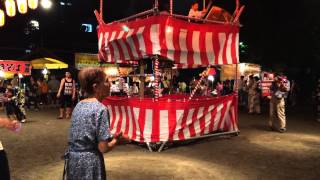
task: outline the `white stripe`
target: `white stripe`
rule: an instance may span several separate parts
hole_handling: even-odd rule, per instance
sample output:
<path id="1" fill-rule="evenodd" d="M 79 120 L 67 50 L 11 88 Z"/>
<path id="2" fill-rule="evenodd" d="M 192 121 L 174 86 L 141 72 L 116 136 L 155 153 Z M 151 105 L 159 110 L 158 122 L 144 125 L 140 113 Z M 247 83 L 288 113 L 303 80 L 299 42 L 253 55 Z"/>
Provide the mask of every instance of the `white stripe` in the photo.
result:
<path id="1" fill-rule="evenodd" d="M 107 56 L 107 62 L 110 62 L 111 60 L 111 53 L 109 47 L 109 39 L 108 41 L 109 36 L 109 32 L 106 32 L 105 35 L 105 49 Z"/>
<path id="2" fill-rule="evenodd" d="M 171 60 L 175 59 L 174 58 L 174 54 L 175 50 L 173 43 L 173 27 L 169 26 L 166 26 L 166 30 L 165 34 L 166 44 L 168 50 L 167 53 L 167 58 Z"/>
<path id="3" fill-rule="evenodd" d="M 123 39 L 122 39 L 124 35 L 124 31 L 121 31 L 118 36 L 118 38 L 117 38 L 122 50 L 124 56 L 124 60 L 130 60 L 130 58 L 128 50 L 125 44 Z"/>
<path id="4" fill-rule="evenodd" d="M 124 132 L 125 131 L 127 118 L 125 108 L 124 106 L 121 106 L 122 119 L 121 124 L 121 131 Z"/>
<path id="5" fill-rule="evenodd" d="M 133 126 L 132 121 L 133 121 L 132 117 L 131 110 L 130 106 L 127 106 L 128 117 L 129 119 L 128 118 L 129 122 L 129 126 L 128 135 L 130 138 L 133 136 Z"/>
<path id="6" fill-rule="evenodd" d="M 221 129 L 224 129 L 225 121 L 228 119 L 230 122 L 230 118 L 229 113 L 230 109 L 231 101 L 228 101 L 227 103 L 227 107 L 225 112 L 224 115 L 221 126 Z"/>
<path id="7" fill-rule="evenodd" d="M 175 132 L 173 138 L 173 140 L 179 140 L 179 136 L 178 135 L 179 131 L 182 127 L 181 126 L 182 121 L 184 112 L 184 110 L 176 110 L 176 125 Z"/>
<path id="8" fill-rule="evenodd" d="M 136 35 L 138 39 L 140 49 L 139 50 L 144 58 L 146 55 L 146 51 L 145 44 L 143 36 L 143 34 L 145 27 L 143 26 L 144 27 L 140 27 Z"/>
<path id="9" fill-rule="evenodd" d="M 186 127 L 184 127 L 183 132 L 185 139 L 186 139 L 190 138 L 190 134 L 189 127 L 192 122 L 192 117 L 195 110 L 194 108 L 193 108 L 189 110 L 188 113 L 187 118 Z"/>
<path id="10" fill-rule="evenodd" d="M 221 65 L 223 64 L 223 54 L 226 38 L 226 34 L 224 33 L 220 33 L 218 34 L 219 42 L 219 51 L 218 60 L 218 64 Z"/>
<path id="11" fill-rule="evenodd" d="M 211 32 L 207 32 L 206 35 L 205 39 L 206 43 L 206 47 L 207 57 L 210 65 L 214 65 L 215 63 L 215 57 L 213 45 L 213 33 Z"/>
<path id="12" fill-rule="evenodd" d="M 235 49 L 236 47 L 236 53 L 237 63 L 239 63 L 239 33 L 236 34 L 236 38 L 235 47 L 236 45 Z"/>
<path id="13" fill-rule="evenodd" d="M 144 132 L 143 134 L 145 142 L 151 142 L 152 127 L 153 111 L 152 109 L 146 109 L 145 118 L 145 123 Z"/>
<path id="14" fill-rule="evenodd" d="M 133 119 L 134 117 L 134 121 L 136 126 L 136 141 L 139 141 L 140 139 L 140 127 L 138 123 L 139 114 L 140 112 L 140 108 L 133 108 L 134 115 Z"/>
<path id="15" fill-rule="evenodd" d="M 120 118 L 120 115 L 118 106 L 115 106 L 115 119 L 114 126 L 111 132 L 114 134 L 115 132 L 116 134 L 117 126 L 118 122 Z"/>
<path id="16" fill-rule="evenodd" d="M 232 53 L 231 55 L 232 51 L 231 53 L 232 45 L 232 40 L 233 34 L 231 33 L 230 32 L 229 37 L 227 43 L 227 47 L 226 51 L 227 55 L 226 53 L 227 62 L 228 64 L 232 64 Z"/>
<path id="17" fill-rule="evenodd" d="M 200 107 L 198 112 L 196 121 L 194 123 L 194 127 L 196 135 L 197 136 L 199 136 L 201 132 L 200 121 L 201 117 L 203 117 L 203 115 L 204 107 Z"/>
<path id="18" fill-rule="evenodd" d="M 187 64 L 187 57 L 188 53 L 187 44 L 187 33 L 188 33 L 187 29 L 181 29 L 179 34 L 179 38 L 180 54 L 180 60 L 179 62 L 183 64 Z"/>
<path id="19" fill-rule="evenodd" d="M 209 133 L 209 126 L 212 118 L 213 118 L 211 114 L 215 107 L 216 106 L 213 105 L 209 106 L 207 114 L 205 116 L 205 129 L 204 133 L 207 134 Z"/>
<path id="20" fill-rule="evenodd" d="M 103 33 L 100 33 L 98 44 L 98 47 L 99 51 L 100 51 L 102 47 L 101 48 L 103 39 Z"/>
<path id="21" fill-rule="evenodd" d="M 133 40 L 132 37 L 132 35 L 134 31 L 133 29 L 130 29 L 128 34 L 127 35 L 126 39 L 128 44 L 129 44 L 129 46 L 133 54 L 134 58 L 138 58 L 138 54 Z"/>
<path id="22" fill-rule="evenodd" d="M 194 64 L 198 64 L 201 65 L 200 47 L 200 32 L 198 31 L 194 31 L 192 37 L 192 44 L 193 52 L 194 52 L 193 54 Z"/>
<path id="23" fill-rule="evenodd" d="M 217 130 L 218 129 L 218 125 L 221 118 L 221 115 L 222 111 L 221 113 L 223 106 L 224 108 L 224 104 L 219 104 L 221 105 L 218 105 L 217 109 L 217 113 L 214 119 L 214 124 L 213 131 Z"/>
<path id="24" fill-rule="evenodd" d="M 152 50 L 154 55 L 160 55 L 160 51 L 161 47 L 160 48 L 159 33 L 159 26 L 161 25 L 157 24 L 153 24 L 151 27 L 150 35 L 150 39 L 152 43 Z"/>
<path id="25" fill-rule="evenodd" d="M 169 120 L 168 115 L 168 110 L 160 110 L 160 141 L 167 141 L 169 136 L 169 125 L 168 118 Z"/>
<path id="26" fill-rule="evenodd" d="M 114 61 L 117 62 L 118 62 L 120 57 L 118 48 L 114 41 L 116 33 L 116 31 L 113 31 L 109 42 L 110 42 L 113 48 L 114 57 Z"/>

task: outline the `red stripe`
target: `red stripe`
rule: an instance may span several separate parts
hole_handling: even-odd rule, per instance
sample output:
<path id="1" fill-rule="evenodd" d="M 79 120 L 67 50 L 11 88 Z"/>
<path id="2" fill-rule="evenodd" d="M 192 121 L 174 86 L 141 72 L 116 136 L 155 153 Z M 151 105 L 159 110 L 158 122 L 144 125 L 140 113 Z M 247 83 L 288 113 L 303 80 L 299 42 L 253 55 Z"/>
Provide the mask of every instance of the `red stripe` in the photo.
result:
<path id="1" fill-rule="evenodd" d="M 144 41 L 146 50 L 146 54 L 148 55 L 153 54 L 153 46 L 151 40 L 151 24 L 148 24 L 145 28 L 145 30 L 143 34 L 146 34 L 142 37 L 144 37 Z"/>
<path id="2" fill-rule="evenodd" d="M 157 108 L 153 110 L 152 126 L 151 141 L 154 142 L 159 142 L 160 138 L 160 113 L 159 108 Z"/>
<path id="3" fill-rule="evenodd" d="M 117 128 L 116 133 L 120 133 L 121 132 L 121 128 L 124 116 L 122 113 L 121 106 L 119 108 L 119 120 L 117 124 Z"/>
<path id="4" fill-rule="evenodd" d="M 230 34 L 226 34 L 226 38 L 223 46 L 223 57 L 222 55 L 223 64 L 228 64 L 227 59 L 227 53 L 228 39 Z"/>
<path id="5" fill-rule="evenodd" d="M 183 131 L 185 127 L 186 129 L 186 124 L 188 113 L 188 112 L 190 109 L 189 110 L 185 110 L 183 114 L 183 116 L 181 122 L 181 128 L 177 131 L 179 131 L 178 134 L 178 136 L 179 140 L 183 140 L 185 139 Z"/>
<path id="6" fill-rule="evenodd" d="M 218 126 L 218 130 L 221 129 L 223 121 L 225 118 L 225 116 L 227 108 L 228 101 L 224 101 L 226 102 L 223 102 L 223 108 L 221 110 L 221 115 Z"/>
<path id="7" fill-rule="evenodd" d="M 144 108 L 140 108 L 139 116 L 138 121 L 138 122 L 140 129 L 139 128 L 140 132 L 140 142 L 143 142 L 144 140 L 144 132 L 143 134 L 145 125 L 146 109 Z"/>
<path id="8" fill-rule="evenodd" d="M 109 32 L 110 34 L 108 40 L 108 41 L 107 48 L 108 46 L 110 53 L 111 57 L 112 58 L 108 61 L 113 63 L 114 61 L 115 63 L 114 49 L 110 42 L 112 35 L 113 32 Z"/>
<path id="9" fill-rule="evenodd" d="M 194 125 L 195 121 L 197 121 L 197 116 L 199 109 L 200 108 L 196 108 L 193 113 L 192 117 L 192 121 L 190 125 L 189 126 L 190 137 L 192 137 L 196 136 L 196 133 Z"/>
<path id="10" fill-rule="evenodd" d="M 141 59 L 142 58 L 142 54 L 140 48 L 138 37 L 137 35 L 139 28 L 135 29 L 132 35 L 132 39 L 134 43 L 134 45 L 136 49 L 138 55 L 138 59 Z"/>
<path id="11" fill-rule="evenodd" d="M 132 135 L 131 139 L 135 140 L 136 138 L 136 130 L 137 132 L 136 128 L 137 130 L 136 125 L 137 119 L 135 118 L 133 110 L 133 106 L 129 106 L 131 112 L 132 120 L 131 118 L 132 124 Z"/>
<path id="12" fill-rule="evenodd" d="M 213 49 L 215 56 L 214 63 L 218 65 L 219 63 L 219 58 L 218 60 L 219 56 L 219 52 L 220 46 L 218 35 L 218 33 L 213 32 L 213 37 L 212 39 L 213 43 L 212 41 L 213 45 Z"/>
<path id="13" fill-rule="evenodd" d="M 168 49 L 166 43 L 166 39 L 165 35 L 167 30 L 165 29 L 170 26 L 166 26 L 162 25 L 164 26 L 161 25 L 159 29 L 159 33 L 160 47 L 161 47 L 160 50 L 160 55 L 164 57 L 168 57 L 167 56 Z"/>
<path id="14" fill-rule="evenodd" d="M 169 131 L 169 140 L 171 140 L 172 142 L 174 135 L 175 131 L 177 124 L 176 125 L 177 121 L 177 118 L 180 118 L 176 116 L 176 109 L 172 108 L 171 107 L 168 111 L 168 116 L 169 120 L 168 121 L 169 125 L 168 123 Z"/>
<path id="15" fill-rule="evenodd" d="M 124 108 L 125 108 L 126 118 L 126 124 L 124 134 L 128 135 L 129 127 L 129 121 L 130 121 L 129 116 L 126 105 Z"/>
<path id="16" fill-rule="evenodd" d="M 193 31 L 189 31 L 188 30 L 186 39 L 187 45 L 186 43 L 188 52 L 187 55 L 187 61 L 188 65 L 192 65 L 194 64 L 193 53 L 194 55 L 192 44 L 193 40 L 192 42 Z"/>
<path id="17" fill-rule="evenodd" d="M 237 33 L 234 33 L 233 36 L 232 40 L 231 49 L 232 62 L 233 64 L 237 64 L 238 62 L 236 55 L 236 44 L 237 46 L 236 39 Z"/>
<path id="18" fill-rule="evenodd" d="M 218 112 L 217 113 L 218 109 L 218 106 L 215 106 L 211 113 L 211 117 L 209 127 L 209 133 L 211 133 L 214 129 L 215 120 Z"/>
<path id="19" fill-rule="evenodd" d="M 115 118 L 116 120 L 115 106 L 111 106 L 111 110 L 112 116 L 111 122 L 110 129 L 113 129 L 114 128 Z"/>
<path id="20" fill-rule="evenodd" d="M 129 32 L 125 32 L 123 37 L 122 40 L 124 43 L 127 49 L 129 56 L 130 59 L 128 60 L 134 60 L 135 59 L 133 55 L 132 51 L 128 42 L 127 43 L 127 38 L 126 38 Z"/>
<path id="21" fill-rule="evenodd" d="M 203 111 L 203 115 L 202 116 L 199 120 L 200 127 L 201 131 L 200 130 L 200 135 L 204 135 L 205 129 L 205 118 L 208 113 L 208 106 L 206 106 Z"/>
<path id="22" fill-rule="evenodd" d="M 178 28 L 173 28 L 173 38 L 174 54 L 174 61 L 179 63 L 180 61 L 180 54 L 181 50 L 180 48 L 179 39 L 180 29 Z"/>
<path id="23" fill-rule="evenodd" d="M 125 59 L 124 52 L 121 45 L 120 44 L 118 39 L 117 39 L 120 33 L 121 32 L 117 32 L 116 36 L 114 37 L 116 38 L 114 42 L 115 42 L 116 47 L 117 46 L 119 54 L 119 58 L 117 62 L 120 63 L 125 62 Z"/>
<path id="24" fill-rule="evenodd" d="M 209 62 L 206 51 L 206 33 L 202 31 L 200 31 L 200 42 L 199 40 L 200 45 L 199 48 L 200 46 L 200 51 L 201 63 L 204 64 L 209 64 Z"/>

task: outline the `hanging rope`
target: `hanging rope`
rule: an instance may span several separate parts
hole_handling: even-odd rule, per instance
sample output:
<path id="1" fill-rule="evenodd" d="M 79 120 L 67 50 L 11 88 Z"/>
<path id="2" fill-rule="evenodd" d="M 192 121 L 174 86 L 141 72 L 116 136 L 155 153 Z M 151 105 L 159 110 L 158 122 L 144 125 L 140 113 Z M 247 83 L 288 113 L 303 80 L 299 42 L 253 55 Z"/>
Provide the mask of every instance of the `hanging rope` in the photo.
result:
<path id="1" fill-rule="evenodd" d="M 155 79 L 155 100 L 158 101 L 159 95 L 159 68 L 158 70 L 159 66 L 159 60 L 157 55 L 154 62 Z"/>

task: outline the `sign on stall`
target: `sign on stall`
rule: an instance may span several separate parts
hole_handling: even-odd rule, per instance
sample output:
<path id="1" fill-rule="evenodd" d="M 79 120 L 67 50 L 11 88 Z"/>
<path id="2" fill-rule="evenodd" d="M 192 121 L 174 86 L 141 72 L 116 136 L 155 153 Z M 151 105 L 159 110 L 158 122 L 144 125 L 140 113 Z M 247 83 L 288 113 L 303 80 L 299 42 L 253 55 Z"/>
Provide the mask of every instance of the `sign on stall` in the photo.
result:
<path id="1" fill-rule="evenodd" d="M 0 71 L 2 71 L 6 73 L 19 73 L 23 75 L 29 75 L 31 74 L 31 70 L 32 66 L 31 66 L 30 62 L 26 61 L 22 61 L 6 60 L 0 60 Z"/>

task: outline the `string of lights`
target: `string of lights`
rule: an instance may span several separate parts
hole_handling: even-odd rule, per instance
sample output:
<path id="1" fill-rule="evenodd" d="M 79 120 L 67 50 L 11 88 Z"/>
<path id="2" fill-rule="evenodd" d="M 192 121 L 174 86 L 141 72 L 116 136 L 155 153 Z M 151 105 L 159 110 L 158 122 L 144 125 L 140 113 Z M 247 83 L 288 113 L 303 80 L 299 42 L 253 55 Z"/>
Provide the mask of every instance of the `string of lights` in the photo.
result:
<path id="1" fill-rule="evenodd" d="M 17 9 L 20 14 L 26 14 L 28 11 L 28 9 L 34 10 L 38 8 L 39 4 L 39 0 L 0 0 L 0 27 L 2 27 L 5 25 L 6 21 L 6 16 L 10 18 L 16 16 L 17 11 Z M 48 9 L 51 8 L 52 4 L 51 0 L 41 0 L 40 4 L 44 9 Z"/>

